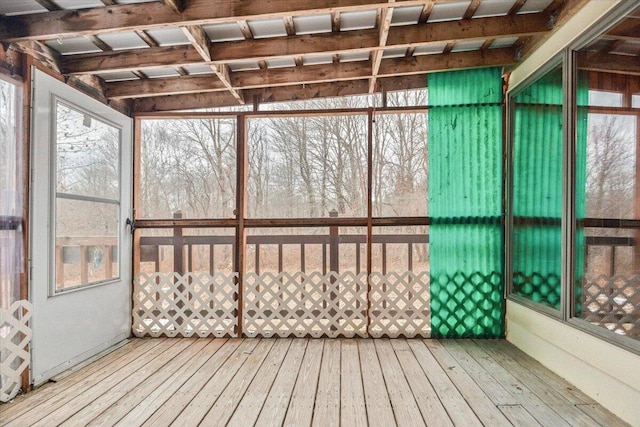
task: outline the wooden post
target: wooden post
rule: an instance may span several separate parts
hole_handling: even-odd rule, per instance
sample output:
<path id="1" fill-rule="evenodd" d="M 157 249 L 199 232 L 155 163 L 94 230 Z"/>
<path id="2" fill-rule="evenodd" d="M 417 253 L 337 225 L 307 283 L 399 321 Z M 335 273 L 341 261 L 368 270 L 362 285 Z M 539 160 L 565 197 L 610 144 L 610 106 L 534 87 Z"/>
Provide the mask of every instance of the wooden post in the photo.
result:
<path id="1" fill-rule="evenodd" d="M 636 148 L 634 194 L 634 209 L 635 219 L 640 219 L 640 112 L 636 116 Z M 633 234 L 632 265 L 633 270 L 631 274 L 640 274 L 640 230 L 636 229 Z"/>
<path id="2" fill-rule="evenodd" d="M 337 274 L 339 271 L 339 230 L 338 226 L 329 226 L 330 238 L 330 255 L 329 257 L 330 271 L 335 271 Z M 337 218 L 339 213 L 335 208 L 328 213 L 331 218 Z"/>
<path id="3" fill-rule="evenodd" d="M 183 261 L 183 231 L 181 227 L 174 227 L 173 240 L 174 259 L 173 270 L 180 275 L 184 274 Z M 182 211 L 178 211 L 173 214 L 173 219 L 183 219 Z"/>
<path id="4" fill-rule="evenodd" d="M 234 265 L 238 275 L 237 290 L 237 336 L 242 338 L 243 332 L 243 280 L 246 267 L 246 240 L 245 219 L 247 215 L 247 163 L 248 161 L 247 150 L 246 114 L 239 114 L 237 120 L 237 166 L 236 199 L 236 218 L 237 222 Z"/>

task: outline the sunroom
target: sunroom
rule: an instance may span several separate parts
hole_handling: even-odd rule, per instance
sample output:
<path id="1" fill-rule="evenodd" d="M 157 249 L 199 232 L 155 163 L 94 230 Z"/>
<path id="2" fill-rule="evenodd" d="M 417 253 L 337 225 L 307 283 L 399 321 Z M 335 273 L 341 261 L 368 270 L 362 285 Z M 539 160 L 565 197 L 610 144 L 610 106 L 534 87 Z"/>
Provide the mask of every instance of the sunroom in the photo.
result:
<path id="1" fill-rule="evenodd" d="M 234 0 L 10 0 L 0 3 L 0 425 L 603 425 L 640 425 L 640 6 L 633 0 L 324 0 L 315 2 Z"/>

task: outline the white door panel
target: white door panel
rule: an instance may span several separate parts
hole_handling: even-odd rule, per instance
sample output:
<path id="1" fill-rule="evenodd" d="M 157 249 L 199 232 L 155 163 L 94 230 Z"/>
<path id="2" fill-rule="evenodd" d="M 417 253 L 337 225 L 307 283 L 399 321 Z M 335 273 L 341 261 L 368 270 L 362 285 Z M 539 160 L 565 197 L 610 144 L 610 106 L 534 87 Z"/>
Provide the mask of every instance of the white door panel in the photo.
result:
<path id="1" fill-rule="evenodd" d="M 118 343 L 130 335 L 131 273 L 131 236 L 125 224 L 131 209 L 131 184 L 132 120 L 40 71 L 34 70 L 34 85 L 32 123 L 31 259 L 30 296 L 34 306 L 31 375 L 32 382 L 36 385 Z"/>

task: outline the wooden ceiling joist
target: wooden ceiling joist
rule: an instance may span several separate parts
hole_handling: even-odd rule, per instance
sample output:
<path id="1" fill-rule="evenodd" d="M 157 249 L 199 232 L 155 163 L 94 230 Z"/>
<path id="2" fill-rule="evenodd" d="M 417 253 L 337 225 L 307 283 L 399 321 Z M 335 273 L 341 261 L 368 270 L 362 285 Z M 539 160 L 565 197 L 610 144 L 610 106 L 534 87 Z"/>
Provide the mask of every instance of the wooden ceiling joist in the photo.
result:
<path id="1" fill-rule="evenodd" d="M 301 68 L 285 68 L 274 70 L 260 70 L 234 73 L 230 79 L 234 88 L 246 91 L 264 87 L 284 87 L 291 92 L 294 86 L 370 79 L 369 64 L 361 62 L 352 62 L 339 64 L 306 66 Z M 502 66 L 514 63 L 514 51 L 510 48 L 454 53 L 446 55 L 431 55 L 412 58 L 400 58 L 386 59 L 381 62 L 379 77 L 387 77 L 405 76 L 446 70 L 450 67 L 461 68 L 473 68 L 485 66 Z M 110 83 L 105 84 L 107 97 L 116 99 L 149 97 L 156 95 L 172 95 L 205 92 L 216 92 L 224 90 L 225 86 L 210 75 L 206 76 L 192 76 Z"/>
<path id="2" fill-rule="evenodd" d="M 255 61 L 278 57 L 286 57 L 316 53 L 335 54 L 366 49 L 381 50 L 378 30 L 364 30 L 363 31 L 311 35 L 231 42 L 214 43 L 211 48 L 211 62 Z M 453 26 L 446 22 L 394 28 L 387 37 L 386 47 L 412 47 L 433 43 L 453 42 L 515 36 L 519 37 L 542 34 L 548 31 L 547 25 L 548 19 L 543 13 L 528 16 L 479 18 L 465 21 Z M 67 74 L 90 74 L 160 67 L 174 67 L 202 63 L 204 58 L 195 50 L 181 46 L 151 48 L 135 51 L 126 51 L 77 55 L 63 59 L 63 72 Z"/>
<path id="3" fill-rule="evenodd" d="M 380 10 L 380 21 L 378 25 L 379 29 L 379 41 L 378 45 L 380 48 L 385 48 L 391 24 L 393 10 L 388 8 Z M 382 49 L 377 49 L 371 53 L 371 76 L 369 88 L 369 93 L 373 93 L 375 91 L 377 75 L 384 52 Z M 396 0 L 389 0 L 389 2 L 393 2 Z"/>

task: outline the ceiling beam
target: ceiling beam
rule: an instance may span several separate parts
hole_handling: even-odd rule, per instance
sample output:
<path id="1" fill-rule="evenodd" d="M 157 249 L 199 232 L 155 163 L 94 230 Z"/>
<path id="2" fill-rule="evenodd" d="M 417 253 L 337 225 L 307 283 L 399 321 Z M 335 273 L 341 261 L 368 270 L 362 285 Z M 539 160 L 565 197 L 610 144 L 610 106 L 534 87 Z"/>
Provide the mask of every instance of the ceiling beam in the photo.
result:
<path id="1" fill-rule="evenodd" d="M 231 42 L 213 43 L 211 50 L 211 60 L 215 63 L 237 61 L 256 61 L 276 57 L 288 57 L 314 53 L 329 53 L 334 54 L 363 49 L 380 50 L 379 41 L 379 34 L 376 29 L 332 34 L 322 34 Z M 419 45 L 432 43 L 453 42 L 469 39 L 482 39 L 512 36 L 520 37 L 548 32 L 547 23 L 548 19 L 545 13 L 512 17 L 477 18 L 456 23 L 433 23 L 414 26 L 396 27 L 389 31 L 386 47 L 414 47 Z M 94 74 L 103 72 L 136 70 L 148 68 L 185 66 L 204 62 L 196 50 L 183 46 L 150 48 L 142 50 L 76 55 L 65 57 L 63 63 L 63 72 L 67 74 Z"/>
<path id="2" fill-rule="evenodd" d="M 182 27 L 182 31 L 205 62 L 211 62 L 211 42 L 209 37 L 201 26 L 190 26 L 186 27 Z M 229 75 L 228 66 L 223 64 L 216 65 L 211 63 L 211 68 L 218 78 L 232 95 L 237 99 L 240 104 L 244 104 L 244 100 L 239 92 L 234 88 L 229 79 Z"/>
<path id="3" fill-rule="evenodd" d="M 387 77 L 398 75 L 423 74 L 426 72 L 433 72 L 493 66 L 505 66 L 515 64 L 515 51 L 511 48 L 504 48 L 500 49 L 491 49 L 484 51 L 473 51 L 434 55 L 426 55 L 409 58 L 399 58 L 392 60 L 386 60 L 381 63 L 379 75 Z"/>
<path id="4" fill-rule="evenodd" d="M 619 55 L 615 54 L 586 52 L 580 52 L 578 55 L 578 65 L 579 69 L 591 71 L 598 71 L 610 73 L 640 76 L 640 57 L 636 56 Z"/>
<path id="5" fill-rule="evenodd" d="M 295 0 L 263 1 L 231 0 L 216 2 L 213 8 L 211 0 L 189 0 L 180 14 L 164 3 L 125 4 L 85 9 L 56 11 L 45 14 L 30 14 L 0 18 L 0 40 L 5 41 L 34 40 L 43 40 L 120 31 L 146 30 L 154 28 L 172 26 L 188 26 L 227 22 L 234 22 L 239 20 L 280 18 L 286 16 L 297 16 L 359 10 L 367 10 L 391 7 L 391 3 L 368 0 L 326 0 L 304 1 Z M 424 5 L 424 0 L 403 0 L 403 6 Z M 443 2 L 452 0 L 436 0 Z"/>
<path id="6" fill-rule="evenodd" d="M 61 10 L 61 9 L 57 4 L 50 0 L 35 0 L 35 2 L 49 11 L 54 11 Z"/>
<path id="7" fill-rule="evenodd" d="M 231 80 L 234 88 L 246 91 L 259 88 L 270 87 L 291 86 L 369 79 L 370 63 L 360 62 L 351 62 L 347 63 L 318 65 L 267 70 L 248 71 L 232 73 Z M 508 48 L 483 51 L 460 52 L 443 55 L 426 55 L 408 59 L 402 58 L 383 59 L 379 75 L 383 77 L 422 74 L 456 68 L 456 69 L 509 65 L 515 63 L 513 49 Z M 171 95 L 218 91 L 224 90 L 225 86 L 210 76 L 193 76 L 106 83 L 106 96 L 116 99 L 146 97 L 150 94 Z"/>
<path id="8" fill-rule="evenodd" d="M 379 42 L 378 44 L 380 48 L 384 48 L 386 45 L 392 19 L 393 9 L 388 8 L 381 10 L 380 21 L 378 26 L 379 28 Z M 384 51 L 383 49 L 379 49 L 371 52 L 371 59 L 372 63 L 371 68 L 371 76 L 369 89 L 369 93 L 373 93 L 375 89 L 377 76 Z M 389 0 L 390 4 L 396 0 Z"/>
<path id="9" fill-rule="evenodd" d="M 166 111 L 178 111 L 187 109 L 204 108 L 208 108 L 239 105 L 237 99 L 228 92 L 213 92 L 194 94 L 166 96 L 161 96 L 138 99 L 133 104 L 133 109 L 135 112 Z"/>

